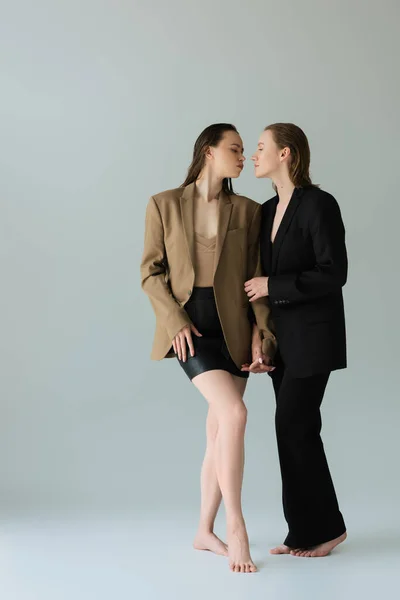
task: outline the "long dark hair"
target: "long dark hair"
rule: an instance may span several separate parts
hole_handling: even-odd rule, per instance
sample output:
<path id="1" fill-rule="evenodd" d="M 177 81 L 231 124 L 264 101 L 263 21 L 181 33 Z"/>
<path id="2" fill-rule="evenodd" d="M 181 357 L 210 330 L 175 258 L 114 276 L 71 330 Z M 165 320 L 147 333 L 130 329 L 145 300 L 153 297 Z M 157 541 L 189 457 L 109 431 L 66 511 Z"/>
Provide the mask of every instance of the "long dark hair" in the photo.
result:
<path id="1" fill-rule="evenodd" d="M 234 125 L 225 123 L 219 123 L 208 126 L 200 135 L 197 139 L 194 146 L 192 162 L 188 169 L 187 175 L 185 180 L 181 187 L 185 187 L 197 180 L 205 164 L 207 148 L 211 146 L 217 146 L 223 138 L 225 132 L 230 131 L 238 132 Z M 231 178 L 223 178 L 222 188 L 224 192 L 230 195 L 235 194 L 232 184 Z"/>
<path id="2" fill-rule="evenodd" d="M 277 123 L 266 126 L 265 131 L 271 130 L 275 142 L 280 149 L 287 147 L 290 149 L 290 158 L 288 166 L 290 178 L 295 187 L 301 187 L 310 186 L 319 187 L 312 183 L 311 177 L 309 172 L 310 166 L 310 149 L 307 137 L 301 128 L 291 123 Z"/>

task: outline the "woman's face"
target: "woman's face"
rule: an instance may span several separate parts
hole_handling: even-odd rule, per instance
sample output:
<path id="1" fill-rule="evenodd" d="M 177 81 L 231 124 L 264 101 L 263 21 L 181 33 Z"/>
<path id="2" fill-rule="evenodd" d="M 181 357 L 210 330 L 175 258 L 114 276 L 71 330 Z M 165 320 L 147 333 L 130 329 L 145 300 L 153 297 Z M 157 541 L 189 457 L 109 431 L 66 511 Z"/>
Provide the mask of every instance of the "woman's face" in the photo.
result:
<path id="1" fill-rule="evenodd" d="M 206 157 L 215 174 L 222 179 L 225 178 L 238 178 L 243 169 L 245 159 L 244 154 L 243 142 L 239 134 L 233 131 L 227 131 L 222 139 L 217 146 L 209 147 L 206 153 Z"/>
<path id="2" fill-rule="evenodd" d="M 269 130 L 262 133 L 259 139 L 257 150 L 250 159 L 254 161 L 255 175 L 258 178 L 270 178 L 279 171 L 285 156 L 285 148 L 283 151 L 279 149 L 273 138 L 273 133 Z"/>

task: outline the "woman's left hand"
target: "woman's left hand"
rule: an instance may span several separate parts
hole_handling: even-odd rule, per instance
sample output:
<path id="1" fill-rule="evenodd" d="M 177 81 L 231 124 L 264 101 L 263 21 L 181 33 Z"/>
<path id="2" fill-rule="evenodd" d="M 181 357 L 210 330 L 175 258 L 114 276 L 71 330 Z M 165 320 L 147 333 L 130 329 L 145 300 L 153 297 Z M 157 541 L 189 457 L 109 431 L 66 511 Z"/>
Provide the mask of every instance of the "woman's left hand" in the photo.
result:
<path id="1" fill-rule="evenodd" d="M 246 293 L 249 298 L 250 302 L 252 302 L 262 297 L 265 297 L 269 295 L 268 286 L 268 277 L 257 277 L 245 282 L 244 287 Z"/>

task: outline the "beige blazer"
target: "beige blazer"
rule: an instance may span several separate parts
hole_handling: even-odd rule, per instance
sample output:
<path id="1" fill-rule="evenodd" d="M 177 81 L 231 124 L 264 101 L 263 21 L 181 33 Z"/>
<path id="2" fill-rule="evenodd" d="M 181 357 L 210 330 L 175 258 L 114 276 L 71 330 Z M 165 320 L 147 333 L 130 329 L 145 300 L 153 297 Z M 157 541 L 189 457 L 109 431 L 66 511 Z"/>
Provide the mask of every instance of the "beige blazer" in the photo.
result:
<path id="1" fill-rule="evenodd" d="M 156 316 L 156 327 L 151 359 L 158 360 L 175 355 L 171 350 L 172 339 L 190 320 L 184 307 L 191 295 L 195 276 L 193 267 L 194 259 L 193 199 L 195 188 L 194 183 L 186 187 L 166 191 L 151 197 L 147 207 L 145 229 L 144 251 L 141 266 L 142 288 L 149 297 Z M 263 352 L 272 358 L 275 352 L 276 340 L 269 327 L 270 311 L 266 297 L 250 304 L 244 289 L 244 281 L 261 274 L 259 255 L 259 235 L 261 215 L 261 206 L 247 197 L 220 192 L 218 208 L 218 224 L 213 285 L 217 308 L 227 346 L 233 360 L 239 368 L 251 359 L 251 342 L 252 326 L 248 317 L 249 303 L 252 308 L 263 339 Z"/>

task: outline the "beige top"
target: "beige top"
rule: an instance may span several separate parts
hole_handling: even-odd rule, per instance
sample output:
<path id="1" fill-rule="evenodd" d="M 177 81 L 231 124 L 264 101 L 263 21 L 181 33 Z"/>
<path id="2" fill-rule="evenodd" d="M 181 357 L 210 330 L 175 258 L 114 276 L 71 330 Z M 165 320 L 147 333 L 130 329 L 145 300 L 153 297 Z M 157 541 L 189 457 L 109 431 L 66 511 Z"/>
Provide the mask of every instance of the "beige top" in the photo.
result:
<path id="1" fill-rule="evenodd" d="M 194 233 L 194 258 L 195 262 L 194 266 L 195 276 L 194 287 L 212 287 L 213 283 L 214 263 L 216 247 L 216 236 L 211 238 L 207 238 L 195 232 Z"/>

